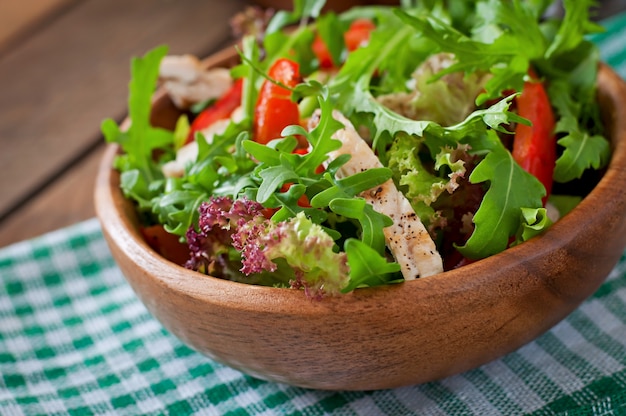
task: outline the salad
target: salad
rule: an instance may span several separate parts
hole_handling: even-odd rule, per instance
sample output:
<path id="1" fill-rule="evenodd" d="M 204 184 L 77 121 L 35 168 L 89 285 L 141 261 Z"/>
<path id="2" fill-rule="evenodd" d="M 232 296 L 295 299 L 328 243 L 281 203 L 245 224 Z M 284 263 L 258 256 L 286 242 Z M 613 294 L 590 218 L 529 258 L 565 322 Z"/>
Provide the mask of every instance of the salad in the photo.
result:
<path id="1" fill-rule="evenodd" d="M 437 274 L 488 257 L 541 234 L 585 196 L 580 184 L 587 175 L 601 174 L 610 157 L 610 146 L 604 135 L 595 95 L 599 53 L 586 35 L 603 29 L 591 21 L 591 0 L 565 0 L 563 18 L 548 17 L 551 0 L 407 1 L 398 6 L 362 6 L 341 13 L 323 12 L 324 0 L 295 0 L 293 11 L 278 11 L 246 33 L 235 48 L 240 62 L 232 68 L 204 68 L 195 56 L 169 56 L 167 46 L 157 47 L 132 61 L 129 100 L 130 126 L 125 130 L 109 118 L 101 126 L 106 140 L 121 146 L 113 167 L 120 171 L 121 190 L 135 204 L 146 240 L 165 257 L 201 273 L 238 282 L 301 289 L 312 298 L 349 292 L 357 288 L 390 284 Z M 151 126 L 150 115 L 153 93 L 161 85 L 182 114 L 172 130 Z"/>

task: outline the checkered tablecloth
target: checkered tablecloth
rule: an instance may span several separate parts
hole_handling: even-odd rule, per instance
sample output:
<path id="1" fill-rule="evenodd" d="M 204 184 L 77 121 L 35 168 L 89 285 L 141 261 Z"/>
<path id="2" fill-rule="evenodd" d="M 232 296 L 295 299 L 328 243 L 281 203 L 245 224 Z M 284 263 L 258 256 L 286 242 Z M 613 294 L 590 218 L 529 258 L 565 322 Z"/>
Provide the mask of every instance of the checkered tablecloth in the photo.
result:
<path id="1" fill-rule="evenodd" d="M 93 219 L 0 250 L 0 415 L 188 415 L 317 415 L 321 414 L 352 415 L 626 415 L 626 255 L 618 264 L 598 291 L 562 322 L 541 337 L 507 356 L 471 371 L 436 382 L 390 390 L 365 392 L 316 391 L 258 380 L 219 364 L 191 350 L 161 327 L 135 296 L 111 257 L 97 221 Z M 608 33 L 596 37 L 605 61 L 626 76 L 626 14 L 604 22 Z"/>

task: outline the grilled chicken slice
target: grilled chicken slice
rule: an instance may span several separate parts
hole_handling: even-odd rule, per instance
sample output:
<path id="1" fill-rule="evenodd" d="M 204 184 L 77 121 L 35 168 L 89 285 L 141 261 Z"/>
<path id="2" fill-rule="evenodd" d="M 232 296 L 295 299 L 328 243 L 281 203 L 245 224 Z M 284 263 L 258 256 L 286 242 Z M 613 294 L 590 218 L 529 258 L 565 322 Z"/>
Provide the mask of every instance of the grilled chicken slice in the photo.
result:
<path id="1" fill-rule="evenodd" d="M 225 68 L 221 68 L 205 69 L 199 59 L 192 55 L 170 55 L 164 57 L 161 62 L 159 70 L 159 77 L 163 81 L 163 85 L 174 103 L 178 108 L 186 109 L 192 104 L 206 101 L 220 97 L 230 88 L 233 82 L 229 70 Z"/>
<path id="2" fill-rule="evenodd" d="M 437 274 L 443 271 L 442 259 L 435 246 L 433 240 L 406 198 L 397 188 L 391 179 L 376 188 L 366 191 L 361 195 L 377 212 L 387 215 L 393 220 L 393 224 L 383 230 L 387 246 L 400 266 L 405 280 L 412 280 L 416 278 Z M 333 160 L 343 154 L 350 154 L 352 158 L 337 171 L 337 176 L 346 177 L 365 170 L 383 166 L 368 144 L 363 140 L 349 120 L 336 110 L 332 116 L 346 127 L 335 132 L 334 137 L 342 142 L 341 148 L 328 154 Z M 314 126 L 319 119 L 319 114 L 312 118 L 310 127 Z"/>

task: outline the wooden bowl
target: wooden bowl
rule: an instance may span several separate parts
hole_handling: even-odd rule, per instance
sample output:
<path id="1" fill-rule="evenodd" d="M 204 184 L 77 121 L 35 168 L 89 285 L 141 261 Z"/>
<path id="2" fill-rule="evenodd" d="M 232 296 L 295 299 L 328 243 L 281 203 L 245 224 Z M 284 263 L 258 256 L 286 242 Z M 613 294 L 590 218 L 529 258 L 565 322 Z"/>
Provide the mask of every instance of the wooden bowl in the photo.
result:
<path id="1" fill-rule="evenodd" d="M 110 167 L 118 147 L 111 145 L 101 163 L 95 190 L 95 203 L 104 234 L 114 258 L 139 298 L 164 327 L 194 349 L 217 361 L 256 377 L 308 388 L 342 390 L 367 390 L 391 388 L 435 380 L 474 368 L 511 352 L 539 336 L 564 318 L 597 289 L 619 259 L 626 244 L 626 84 L 610 68 L 602 65 L 599 78 L 599 97 L 613 147 L 612 160 L 601 180 L 576 208 L 539 237 L 486 259 L 456 270 L 391 286 L 356 290 L 352 293 L 319 301 L 307 300 L 301 291 L 240 284 L 206 276 L 171 263 L 158 255 L 142 240 L 132 204 L 125 200 L 119 188 L 119 175 Z M 179 113 L 162 93 L 153 105 L 154 124 L 171 127 Z M 210 57 L 207 66 L 229 65 L 234 59 L 232 51 Z"/>

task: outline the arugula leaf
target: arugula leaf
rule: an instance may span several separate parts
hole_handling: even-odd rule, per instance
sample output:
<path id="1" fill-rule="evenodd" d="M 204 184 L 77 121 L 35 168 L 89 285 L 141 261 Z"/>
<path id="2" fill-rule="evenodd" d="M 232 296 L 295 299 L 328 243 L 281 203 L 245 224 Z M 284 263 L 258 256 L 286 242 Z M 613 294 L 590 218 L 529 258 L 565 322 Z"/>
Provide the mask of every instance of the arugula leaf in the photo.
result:
<path id="1" fill-rule="evenodd" d="M 160 46 L 146 53 L 143 58 L 134 58 L 131 63 L 131 80 L 129 84 L 129 98 L 128 102 L 129 112 L 129 117 L 132 121 L 126 136 L 120 141 L 123 151 L 129 155 L 140 166 L 147 164 L 152 160 L 152 151 L 171 142 L 172 132 L 163 129 L 151 127 L 150 117 L 152 98 L 156 88 L 158 78 L 160 61 L 167 54 L 168 48 L 164 46 Z"/>
<path id="2" fill-rule="evenodd" d="M 491 38 L 485 37 L 479 39 L 491 48 L 495 54 L 501 55 L 504 62 L 508 61 L 507 57 L 517 57 L 522 56 L 528 61 L 537 59 L 543 55 L 546 48 L 547 43 L 539 22 L 546 6 L 545 2 L 533 5 L 533 2 L 516 0 L 503 2 L 498 0 L 488 0 L 477 3 L 477 14 L 484 19 L 482 25 L 487 25 L 498 30 L 491 33 Z M 473 30 L 475 35 L 481 31 L 480 23 Z"/>
<path id="3" fill-rule="evenodd" d="M 380 255 L 384 255 L 385 245 L 385 237 L 382 229 L 393 224 L 393 220 L 389 217 L 374 210 L 371 204 L 368 204 L 363 198 L 335 198 L 329 203 L 329 208 L 334 212 L 345 217 L 358 220 L 361 227 L 361 241 L 373 249 Z"/>
<path id="4" fill-rule="evenodd" d="M 246 140 L 248 141 L 243 142 L 243 149 L 252 155 L 260 163 L 264 163 L 268 165 L 276 165 L 280 164 L 280 160 L 281 152 L 273 147 L 262 144 L 250 140 Z"/>
<path id="5" fill-rule="evenodd" d="M 595 0 L 564 0 L 563 5 L 566 11 L 564 18 L 552 43 L 546 51 L 545 55 L 547 59 L 554 57 L 577 48 L 580 43 L 584 40 L 585 35 L 605 31 L 602 27 L 590 21 L 589 14 L 589 8 L 596 3 Z"/>
<path id="6" fill-rule="evenodd" d="M 147 211 L 151 209 L 150 188 L 153 184 L 148 182 L 139 169 L 121 169 L 120 182 L 120 186 L 126 197 L 133 199 L 137 203 L 139 211 Z M 122 159 L 118 159 L 120 162 Z"/>
<path id="7" fill-rule="evenodd" d="M 311 205 L 318 208 L 329 206 L 332 201 L 337 198 L 349 198 L 354 197 L 365 191 L 376 187 L 382 184 L 392 177 L 392 171 L 388 168 L 382 168 L 369 169 L 344 178 L 338 179 L 329 173 L 324 173 L 324 178 L 332 185 L 327 189 L 315 195 L 311 200 Z"/>
<path id="8" fill-rule="evenodd" d="M 348 285 L 342 289 L 342 293 L 346 293 L 360 287 L 370 287 L 388 284 L 403 280 L 397 278 L 396 275 L 400 270 L 400 265 L 397 263 L 389 262 L 377 252 L 366 244 L 356 239 L 348 239 L 343 246 L 347 256 L 347 261 L 350 268 L 349 281 Z"/>
<path id="9" fill-rule="evenodd" d="M 606 138 L 600 135 L 593 135 L 575 130 L 568 135 L 558 140 L 558 144 L 566 148 L 557 161 L 555 168 L 554 177 L 557 182 L 567 182 L 581 177 L 584 171 L 590 168 L 599 169 L 606 165 L 610 158 L 610 147 Z"/>
<path id="10" fill-rule="evenodd" d="M 589 9 L 595 2 L 591 0 L 565 0 L 563 4 L 565 11 L 565 16 L 545 53 L 545 62 L 540 64 L 542 70 L 550 76 L 548 92 L 552 104 L 558 116 L 556 132 L 559 136 L 558 143 L 562 150 L 555 167 L 554 180 L 558 182 L 567 182 L 582 176 L 585 171 L 591 168 L 600 169 L 606 165 L 610 157 L 610 146 L 601 129 L 602 124 L 596 99 L 596 86 L 599 56 L 597 47 L 584 38 L 588 34 L 600 32 L 604 29 L 590 20 Z"/>
<path id="11" fill-rule="evenodd" d="M 153 158 L 153 153 L 155 149 L 165 150 L 165 158 L 171 155 L 174 138 L 174 132 L 159 128 L 152 127 L 150 120 L 152 97 L 156 88 L 158 78 L 160 61 L 166 55 L 168 50 L 167 46 L 159 46 L 146 53 L 143 57 L 133 58 L 131 65 L 131 80 L 129 84 L 128 115 L 132 122 L 126 131 L 122 131 L 112 119 L 105 119 L 101 125 L 101 130 L 107 142 L 119 144 L 124 153 L 116 158 L 114 166 L 122 172 L 121 188 L 126 196 L 131 198 L 138 202 L 140 210 L 148 211 L 150 207 L 149 201 L 160 194 L 163 181 L 163 175 L 158 164 Z"/>
<path id="12" fill-rule="evenodd" d="M 266 204 L 268 207 L 279 208 L 271 217 L 274 222 L 286 221 L 300 213 L 305 214 L 313 223 L 322 224 L 327 220 L 327 212 L 323 210 L 299 205 L 300 198 L 305 195 L 306 187 L 300 184 L 294 184 L 286 191 L 272 194 Z M 336 235 L 332 237 L 340 237 Z M 326 232 L 330 235 L 332 233 Z"/>
<path id="13" fill-rule="evenodd" d="M 268 35 L 279 31 L 287 26 L 303 21 L 308 18 L 312 18 L 314 19 L 320 16 L 321 11 L 326 1 L 324 0 L 294 0 L 293 11 L 279 10 L 272 18 L 268 25 L 266 32 Z"/>
<path id="14" fill-rule="evenodd" d="M 473 220 L 476 228 L 464 246 L 457 247 L 459 251 L 468 258 L 477 259 L 486 257 L 497 253 L 507 248 L 511 236 L 515 234 L 519 227 L 520 217 L 519 213 L 522 208 L 538 208 L 542 206 L 541 198 L 546 194 L 545 189 L 539 180 L 524 170 L 513 160 L 512 156 L 503 146 L 491 131 L 493 147 L 490 152 L 476 167 L 470 176 L 470 182 L 475 184 L 489 181 L 489 188 Z"/>
<path id="15" fill-rule="evenodd" d="M 560 117 L 557 123 L 555 131 L 560 137 L 557 142 L 563 149 L 555 164 L 554 181 L 564 183 L 581 177 L 585 171 L 591 168 L 600 169 L 606 166 L 610 158 L 610 146 L 608 140 L 601 134 L 601 130 L 596 128 L 591 130 L 584 128 L 585 124 L 593 126 L 601 126 L 597 104 L 592 97 L 595 97 L 595 85 L 589 85 L 589 80 L 584 79 L 572 89 L 572 82 L 562 79 L 558 79 L 551 84 L 548 90 L 551 101 Z M 595 67 L 591 73 L 596 73 Z M 587 122 L 588 117 L 592 122 Z"/>
<path id="16" fill-rule="evenodd" d="M 332 116 L 333 110 L 333 104 L 328 95 L 328 90 L 324 88 L 319 91 L 318 99 L 320 111 L 320 116 L 319 123 L 308 133 L 301 131 L 310 143 L 311 147 L 310 151 L 301 159 L 301 163 L 298 165 L 297 170 L 302 175 L 309 176 L 316 171 L 318 167 L 327 161 L 329 152 L 339 149 L 342 146 L 340 141 L 332 137 L 333 134 L 344 126 Z"/>
<path id="17" fill-rule="evenodd" d="M 160 222 L 164 225 L 165 230 L 173 234 L 183 237 L 190 227 L 197 223 L 198 215 L 198 209 L 203 201 L 208 200 L 208 195 L 201 189 L 184 189 L 175 190 L 165 194 L 157 200 L 154 209 L 158 214 Z"/>
<path id="18" fill-rule="evenodd" d="M 268 66 L 278 58 L 285 57 L 296 60 L 300 63 L 300 74 L 308 74 L 316 70 L 315 57 L 311 45 L 315 37 L 315 24 L 306 24 L 308 20 L 325 19 L 324 15 L 320 15 L 325 2 L 324 0 L 294 0 L 293 11 L 279 10 L 272 18 L 268 25 L 263 42 L 263 46 L 266 56 L 263 63 Z M 329 30 L 336 31 L 329 26 L 324 28 L 325 36 L 330 36 Z M 300 22 L 298 26 L 289 30 L 281 30 Z"/>
<path id="19" fill-rule="evenodd" d="M 257 195 L 257 201 L 263 204 L 269 199 L 272 194 L 284 184 L 297 179 L 300 177 L 292 170 L 285 166 L 279 165 L 269 167 L 260 171 L 260 175 L 263 181 L 261 183 Z"/>

